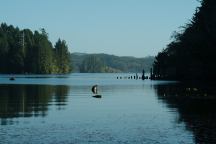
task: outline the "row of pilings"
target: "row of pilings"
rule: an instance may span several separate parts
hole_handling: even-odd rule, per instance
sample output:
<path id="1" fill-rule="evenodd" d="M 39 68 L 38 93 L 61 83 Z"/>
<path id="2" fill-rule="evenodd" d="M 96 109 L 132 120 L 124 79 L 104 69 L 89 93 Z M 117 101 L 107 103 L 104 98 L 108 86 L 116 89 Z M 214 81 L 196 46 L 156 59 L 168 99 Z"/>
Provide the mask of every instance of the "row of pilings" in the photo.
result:
<path id="1" fill-rule="evenodd" d="M 152 69 L 151 68 L 150 75 L 151 76 L 147 76 L 145 75 L 145 71 L 143 68 L 142 75 L 137 74 L 139 73 L 132 74 L 134 75 L 122 76 L 117 76 L 117 79 L 129 79 L 133 80 L 131 79 L 137 80 L 141 79 L 142 80 L 150 79 L 151 80 L 155 80 L 155 77 L 154 77 Z"/>
<path id="2" fill-rule="evenodd" d="M 135 80 L 142 79 L 143 80 L 151 78 L 147 76 L 144 77 L 144 78 L 141 76 L 139 76 L 135 74 L 135 75 L 121 76 L 117 76 L 117 79 L 132 79 L 130 80 L 134 79 Z"/>

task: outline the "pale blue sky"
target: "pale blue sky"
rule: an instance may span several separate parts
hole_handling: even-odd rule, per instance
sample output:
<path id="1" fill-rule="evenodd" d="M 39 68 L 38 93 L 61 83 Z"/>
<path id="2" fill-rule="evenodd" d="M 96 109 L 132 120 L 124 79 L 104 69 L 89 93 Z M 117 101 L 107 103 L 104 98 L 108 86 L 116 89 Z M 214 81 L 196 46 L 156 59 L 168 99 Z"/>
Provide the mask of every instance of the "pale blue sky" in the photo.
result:
<path id="1" fill-rule="evenodd" d="M 49 34 L 49 37 L 53 44 L 57 41 L 58 38 L 65 39 L 71 52 L 101 53 L 105 53 L 123 56 L 131 56 L 142 57 L 150 55 L 155 55 L 169 43 L 171 34 L 181 26 L 188 22 L 193 15 L 195 8 L 200 4 L 195 0 L 5 0 L 1 0 L 0 11 L 0 23 L 4 22 L 17 26 L 22 29 L 25 28 L 29 28 L 34 31 L 44 27 Z"/>

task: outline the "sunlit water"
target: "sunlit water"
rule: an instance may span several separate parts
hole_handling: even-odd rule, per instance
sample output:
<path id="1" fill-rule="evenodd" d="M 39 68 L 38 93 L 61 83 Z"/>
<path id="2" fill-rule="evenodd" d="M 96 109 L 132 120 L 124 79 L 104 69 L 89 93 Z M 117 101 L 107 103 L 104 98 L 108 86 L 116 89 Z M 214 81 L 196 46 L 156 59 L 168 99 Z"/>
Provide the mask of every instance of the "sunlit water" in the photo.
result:
<path id="1" fill-rule="evenodd" d="M 216 128 L 215 119 L 216 115 L 215 110 L 216 105 L 215 98 L 215 92 L 210 91 L 216 88 L 212 87 L 206 91 L 196 86 L 192 87 L 187 85 L 183 85 L 177 82 L 173 82 L 124 79 L 134 74 L 72 74 L 70 75 L 13 75 L 14 81 L 9 81 L 10 75 L 0 75 L 0 143 L 18 143 L 22 144 L 27 143 L 41 144 L 66 143 L 76 144 L 83 143 L 132 144 L 130 143 L 157 144 L 172 144 L 177 143 L 181 144 L 200 143 L 216 143 Z M 92 98 L 91 86 L 98 83 L 99 94 L 101 94 L 103 98 Z M 122 79 L 117 79 L 117 76 L 122 76 Z M 203 95 L 206 99 L 201 99 Z"/>

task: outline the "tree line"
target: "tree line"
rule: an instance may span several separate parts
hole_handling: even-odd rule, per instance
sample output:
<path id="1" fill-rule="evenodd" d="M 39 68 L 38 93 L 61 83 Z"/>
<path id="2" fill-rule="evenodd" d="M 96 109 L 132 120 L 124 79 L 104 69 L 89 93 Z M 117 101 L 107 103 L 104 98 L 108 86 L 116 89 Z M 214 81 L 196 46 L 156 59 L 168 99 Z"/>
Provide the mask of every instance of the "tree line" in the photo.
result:
<path id="1" fill-rule="evenodd" d="M 11 25 L 7 25 L 5 22 L 0 25 L 0 73 L 6 73 L 8 74 L 13 73 L 20 74 L 24 73 L 33 74 L 57 74 L 68 73 L 72 71 L 72 67 L 71 63 L 70 54 L 68 50 L 68 47 L 65 40 L 58 39 L 58 40 L 53 47 L 52 43 L 48 40 L 48 33 L 43 28 L 39 31 L 35 31 L 33 32 L 29 29 L 25 29 L 21 30 L 17 27 Z"/>
<path id="2" fill-rule="evenodd" d="M 167 45 L 167 47 L 161 52 L 159 52 L 154 63 L 153 70 L 153 78 L 158 79 L 164 79 L 187 80 L 216 80 L 216 66 L 215 62 L 216 46 L 216 0 L 200 0 L 201 6 L 197 8 L 190 22 L 183 26 L 181 32 L 176 32 L 173 36 L 173 41 Z"/>
<path id="3" fill-rule="evenodd" d="M 127 56 L 121 57 L 113 55 L 103 54 L 93 54 L 77 53 L 73 53 L 72 52 L 71 57 L 73 60 L 73 67 L 75 72 L 106 72 L 110 73 L 123 72 L 127 72 L 125 73 L 132 72 L 142 72 L 142 71 L 144 68 L 146 72 L 150 72 L 150 68 L 151 68 L 154 61 L 154 57 L 152 56 L 150 56 L 142 58 L 129 57 Z"/>
<path id="4" fill-rule="evenodd" d="M 105 69 L 105 65 L 103 61 L 99 58 L 93 55 L 93 56 L 86 57 L 83 61 L 79 68 L 80 68 L 80 72 L 89 73 L 105 72 L 106 72 Z"/>

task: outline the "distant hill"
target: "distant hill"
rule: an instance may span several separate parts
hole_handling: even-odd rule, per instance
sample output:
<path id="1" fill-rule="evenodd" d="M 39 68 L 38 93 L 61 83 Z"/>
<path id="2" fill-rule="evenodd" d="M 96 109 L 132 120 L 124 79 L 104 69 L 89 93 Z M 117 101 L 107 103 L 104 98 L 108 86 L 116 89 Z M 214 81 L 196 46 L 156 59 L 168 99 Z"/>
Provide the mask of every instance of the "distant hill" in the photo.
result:
<path id="1" fill-rule="evenodd" d="M 73 53 L 72 52 L 71 57 L 73 64 L 73 68 L 74 72 L 140 72 L 144 69 L 147 72 L 149 72 L 151 67 L 152 67 L 154 61 L 154 57 L 152 56 L 145 57 L 143 58 L 139 58 L 127 56 L 118 56 L 106 54 L 95 54 L 77 53 Z M 91 60 L 92 65 L 97 65 L 98 61 L 103 68 L 95 71 L 91 71 L 83 70 L 83 67 L 86 67 L 91 64 L 86 64 L 86 61 L 90 61 Z M 94 61 L 93 63 L 91 59 L 88 58 L 93 57 L 98 59 Z M 84 62 L 86 66 L 82 66 L 84 65 Z"/>

